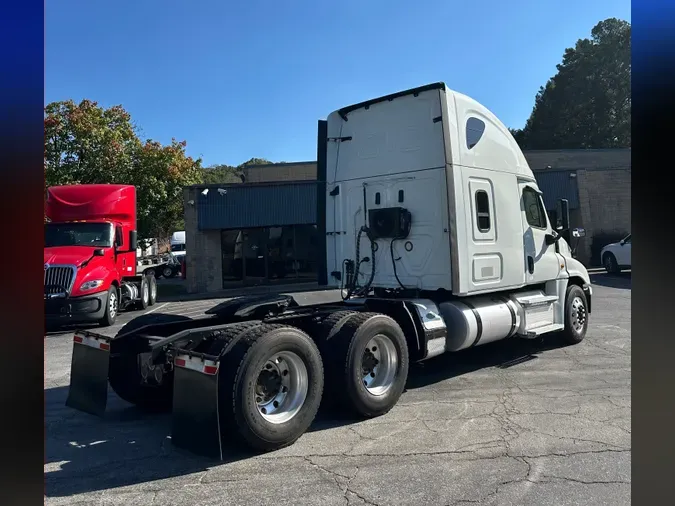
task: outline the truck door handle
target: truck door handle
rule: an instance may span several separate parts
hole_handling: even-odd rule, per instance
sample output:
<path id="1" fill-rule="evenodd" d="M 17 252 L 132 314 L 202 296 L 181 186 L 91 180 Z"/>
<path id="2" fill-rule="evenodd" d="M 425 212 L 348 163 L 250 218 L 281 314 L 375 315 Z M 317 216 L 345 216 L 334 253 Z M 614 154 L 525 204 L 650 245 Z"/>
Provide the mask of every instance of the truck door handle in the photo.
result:
<path id="1" fill-rule="evenodd" d="M 534 258 L 531 256 L 527 256 L 528 270 L 530 274 L 533 274 L 534 270 Z"/>

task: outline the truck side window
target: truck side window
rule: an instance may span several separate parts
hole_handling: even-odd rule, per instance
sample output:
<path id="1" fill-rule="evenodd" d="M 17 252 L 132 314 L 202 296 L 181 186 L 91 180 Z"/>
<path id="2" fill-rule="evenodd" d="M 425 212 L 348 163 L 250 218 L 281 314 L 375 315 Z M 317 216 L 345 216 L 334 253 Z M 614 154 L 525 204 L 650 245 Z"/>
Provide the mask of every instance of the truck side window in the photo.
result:
<path id="1" fill-rule="evenodd" d="M 475 203 L 477 223 L 478 230 L 483 233 L 488 232 L 491 226 L 490 219 L 489 197 L 486 191 L 482 190 L 475 191 Z"/>
<path id="2" fill-rule="evenodd" d="M 482 136 L 484 132 L 485 128 L 485 123 L 478 118 L 470 117 L 466 123 L 466 136 L 467 148 L 471 149 L 478 143 Z"/>
<path id="3" fill-rule="evenodd" d="M 122 228 L 118 226 L 115 229 L 115 246 L 119 247 L 124 245 L 123 244 L 123 235 Z"/>
<path id="4" fill-rule="evenodd" d="M 538 193 L 533 189 L 526 186 L 523 190 L 523 201 L 527 222 L 532 227 L 545 229 L 547 226 L 546 213 Z"/>

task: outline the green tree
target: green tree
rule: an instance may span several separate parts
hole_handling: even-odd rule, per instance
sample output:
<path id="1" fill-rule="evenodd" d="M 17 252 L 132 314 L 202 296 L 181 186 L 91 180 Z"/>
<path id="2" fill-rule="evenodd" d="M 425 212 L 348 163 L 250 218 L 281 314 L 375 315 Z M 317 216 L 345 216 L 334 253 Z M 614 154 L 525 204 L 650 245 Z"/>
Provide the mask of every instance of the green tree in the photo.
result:
<path id="1" fill-rule="evenodd" d="M 591 30 L 591 38 L 579 39 L 574 48 L 566 48 L 561 65 L 557 65 L 558 72 L 536 93 L 534 109 L 523 130 L 510 130 L 523 149 L 577 149 L 631 147 L 631 24 L 625 21 L 611 18 L 600 22 Z"/>
<path id="2" fill-rule="evenodd" d="M 148 140 L 136 151 L 133 165 L 137 168 L 131 181 L 137 187 L 137 201 L 138 233 L 143 239 L 168 237 L 173 231 L 184 228 L 183 187 L 202 182 L 200 160 L 194 160 L 185 153 L 186 141 L 178 142 L 174 138 L 169 146 L 162 146 L 159 142 Z"/>
<path id="3" fill-rule="evenodd" d="M 251 166 L 272 164 L 274 162 L 260 158 L 252 158 L 235 167 L 224 164 L 219 164 L 204 168 L 201 170 L 202 180 L 204 184 L 229 184 L 240 183 L 242 182 L 241 175 L 244 169 Z"/>
<path id="4" fill-rule="evenodd" d="M 120 105 L 105 109 L 99 107 L 95 101 L 83 100 L 77 105 L 71 100 L 50 103 L 45 108 L 44 128 L 45 132 L 45 143 L 44 166 L 46 186 L 95 183 L 103 182 L 112 183 L 125 183 L 133 171 L 133 156 L 140 144 L 129 115 Z"/>
<path id="5" fill-rule="evenodd" d="M 244 168 L 252 166 L 261 165 L 266 165 L 274 163 L 266 159 L 260 158 L 252 158 L 244 162 L 237 167 L 240 168 Z"/>
<path id="6" fill-rule="evenodd" d="M 70 100 L 50 103 L 45 108 L 45 151 L 44 158 L 45 186 L 100 183 L 129 184 L 137 186 L 137 207 L 139 240 L 148 240 L 155 237 L 162 238 L 181 225 L 183 217 L 183 186 L 201 182 L 201 159 L 194 160 L 185 154 L 186 143 L 174 140 L 167 147 L 151 140 L 141 141 L 128 113 L 120 106 L 105 108 L 90 100 L 84 100 L 77 104 Z"/>
<path id="7" fill-rule="evenodd" d="M 201 171 L 202 181 L 206 184 L 224 184 L 241 183 L 238 168 L 223 164 L 219 164 L 204 168 Z"/>

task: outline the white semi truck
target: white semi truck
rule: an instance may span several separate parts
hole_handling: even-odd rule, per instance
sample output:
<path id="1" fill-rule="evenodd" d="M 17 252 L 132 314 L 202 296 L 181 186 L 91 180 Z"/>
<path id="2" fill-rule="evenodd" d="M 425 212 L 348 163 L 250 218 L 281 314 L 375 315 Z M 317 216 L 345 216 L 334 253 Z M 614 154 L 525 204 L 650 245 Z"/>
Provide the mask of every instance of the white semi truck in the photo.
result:
<path id="1" fill-rule="evenodd" d="M 561 201 L 560 224 L 549 223 L 538 186 L 523 154 L 507 129 L 485 106 L 438 83 L 344 107 L 318 123 L 318 228 L 323 237 L 324 283 L 334 290 L 237 298 L 211 308 L 203 318 L 151 314 L 134 319 L 113 338 L 86 331 L 76 333 L 68 405 L 100 416 L 106 408 L 108 383 L 120 397 L 145 409 L 172 411 L 172 443 L 197 453 L 222 458 L 226 443 L 243 443 L 262 452 L 290 445 L 309 428 L 323 399 L 337 402 L 342 408 L 363 417 L 381 416 L 395 406 L 405 387 L 410 363 L 504 339 L 529 339 L 556 332 L 569 343 L 580 343 L 587 332 L 592 292 L 589 276 L 583 265 L 575 259 L 562 235 L 583 237 L 583 229 L 570 229 L 568 209 Z"/>

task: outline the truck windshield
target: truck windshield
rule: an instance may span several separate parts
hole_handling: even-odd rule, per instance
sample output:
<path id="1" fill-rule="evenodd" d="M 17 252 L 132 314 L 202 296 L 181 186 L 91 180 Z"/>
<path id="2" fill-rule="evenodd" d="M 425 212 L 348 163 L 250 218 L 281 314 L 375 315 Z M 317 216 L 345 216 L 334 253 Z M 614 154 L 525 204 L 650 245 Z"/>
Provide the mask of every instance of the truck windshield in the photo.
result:
<path id="1" fill-rule="evenodd" d="M 113 228 L 111 224 L 107 223 L 51 223 L 45 224 L 45 247 L 71 246 L 108 247 L 112 247 L 113 243 Z"/>

